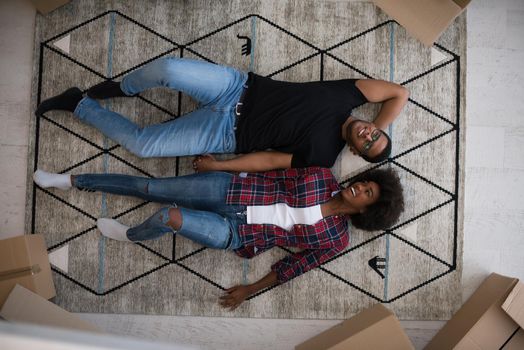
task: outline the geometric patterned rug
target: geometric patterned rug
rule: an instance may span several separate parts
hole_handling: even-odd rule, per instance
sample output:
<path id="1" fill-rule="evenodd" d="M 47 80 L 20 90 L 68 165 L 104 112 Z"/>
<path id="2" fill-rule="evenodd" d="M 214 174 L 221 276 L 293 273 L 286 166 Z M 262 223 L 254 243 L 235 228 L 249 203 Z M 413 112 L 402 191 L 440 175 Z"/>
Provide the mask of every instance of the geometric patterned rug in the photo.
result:
<path id="1" fill-rule="evenodd" d="M 148 217 L 159 206 L 142 200 L 105 194 L 41 189 L 28 181 L 27 232 L 45 234 L 57 292 L 55 302 L 70 311 L 120 313 L 283 318 L 346 318 L 372 304 L 382 301 L 402 319 L 448 319 L 460 304 L 461 257 L 462 259 L 465 57 L 465 14 L 459 17 L 432 48 L 426 48 L 407 35 L 406 31 L 372 4 L 348 2 L 278 1 L 228 1 L 213 5 L 204 1 L 159 1 L 146 9 L 141 1 L 75 1 L 45 17 L 37 16 L 33 105 L 74 85 L 84 90 L 106 79 L 120 80 L 123 75 L 159 57 L 170 55 L 196 58 L 249 70 L 278 80 L 303 81 L 360 78 L 384 79 L 402 84 L 411 91 L 409 102 L 388 132 L 394 143 L 390 160 L 372 167 L 394 167 L 404 185 L 406 208 L 397 225 L 389 230 L 369 233 L 351 228 L 349 248 L 322 266 L 283 285 L 259 291 L 233 313 L 219 308 L 217 298 L 224 289 L 239 283 L 250 283 L 266 275 L 271 264 L 290 252 L 287 248 L 278 248 L 247 261 L 230 253 L 207 249 L 178 236 L 166 236 L 157 241 L 129 244 L 107 240 L 96 230 L 96 217 L 112 217 L 132 226 Z M 31 128 L 31 154 L 28 166 L 30 176 L 36 168 L 62 173 L 113 172 L 152 177 L 177 176 L 191 173 L 191 156 L 168 159 L 140 159 L 66 113 L 57 111 L 33 118 Z M 180 93 L 156 89 L 133 98 L 104 101 L 104 105 L 143 125 L 168 121 L 195 109 L 195 103 Z M 371 166 L 343 151 L 332 170 L 343 182 Z M 353 111 L 354 116 L 371 120 L 380 106 L 368 104 Z"/>

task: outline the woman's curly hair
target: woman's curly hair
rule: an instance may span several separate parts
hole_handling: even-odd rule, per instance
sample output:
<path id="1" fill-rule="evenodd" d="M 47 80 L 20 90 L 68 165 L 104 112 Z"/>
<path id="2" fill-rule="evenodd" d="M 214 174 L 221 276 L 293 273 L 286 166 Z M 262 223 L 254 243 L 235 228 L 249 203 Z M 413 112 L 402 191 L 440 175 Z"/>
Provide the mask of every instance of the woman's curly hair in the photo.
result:
<path id="1" fill-rule="evenodd" d="M 357 214 L 351 215 L 351 221 L 354 227 L 369 231 L 383 230 L 391 227 L 396 223 L 404 209 L 403 189 L 398 174 L 392 168 L 385 169 L 377 169 L 366 172 L 355 177 L 349 185 L 357 182 L 372 181 L 378 184 L 380 188 L 380 195 L 377 202 L 367 207 L 365 212 Z"/>

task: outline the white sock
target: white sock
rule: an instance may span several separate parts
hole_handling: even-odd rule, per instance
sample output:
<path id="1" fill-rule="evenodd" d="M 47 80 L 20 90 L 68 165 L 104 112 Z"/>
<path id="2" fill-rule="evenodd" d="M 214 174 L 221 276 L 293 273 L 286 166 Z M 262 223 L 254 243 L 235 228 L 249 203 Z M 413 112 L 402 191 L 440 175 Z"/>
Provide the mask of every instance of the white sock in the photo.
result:
<path id="1" fill-rule="evenodd" d="M 42 170 L 38 170 L 34 173 L 33 178 L 34 182 L 41 187 L 46 188 L 53 187 L 58 188 L 64 190 L 70 189 L 72 187 L 71 180 L 71 174 L 59 174 L 46 172 Z"/>
<path id="2" fill-rule="evenodd" d="M 101 233 L 105 236 L 112 239 L 122 241 L 131 241 L 127 237 L 126 231 L 130 228 L 124 225 L 113 219 L 103 218 L 99 218 L 97 221 L 97 226 Z"/>

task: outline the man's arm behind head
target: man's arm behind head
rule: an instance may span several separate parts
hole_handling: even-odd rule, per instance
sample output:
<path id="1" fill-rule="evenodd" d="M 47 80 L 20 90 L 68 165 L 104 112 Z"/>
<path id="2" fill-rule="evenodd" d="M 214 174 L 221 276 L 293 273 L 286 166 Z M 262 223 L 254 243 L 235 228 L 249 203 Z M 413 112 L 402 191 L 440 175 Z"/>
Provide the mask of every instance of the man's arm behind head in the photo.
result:
<path id="1" fill-rule="evenodd" d="M 369 102 L 376 103 L 382 103 L 382 107 L 374 120 L 374 124 L 380 129 L 384 130 L 398 117 L 409 98 L 409 91 L 404 87 L 394 83 L 381 80 L 362 79 L 357 81 L 356 85 Z"/>

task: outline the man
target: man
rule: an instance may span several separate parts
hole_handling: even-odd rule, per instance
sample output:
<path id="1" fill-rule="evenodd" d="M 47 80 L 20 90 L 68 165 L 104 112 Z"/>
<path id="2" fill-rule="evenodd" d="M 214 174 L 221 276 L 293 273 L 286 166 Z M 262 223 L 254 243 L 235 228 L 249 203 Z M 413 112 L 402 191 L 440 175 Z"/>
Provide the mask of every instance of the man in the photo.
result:
<path id="1" fill-rule="evenodd" d="M 156 60 L 128 74 L 121 82 L 105 81 L 89 89 L 85 98 L 79 88 L 72 88 L 57 96 L 44 101 L 37 108 L 36 115 L 52 110 L 68 110 L 84 122 L 97 128 L 105 135 L 139 157 L 166 157 L 221 153 L 243 153 L 238 158 L 219 162 L 210 157 L 198 157 L 194 163 L 195 170 L 262 171 L 294 167 L 321 166 L 330 167 L 346 143 L 353 152 L 372 162 L 379 162 L 387 159 L 391 150 L 391 143 L 388 136 L 382 131 L 397 117 L 407 101 L 409 94 L 407 90 L 399 85 L 384 81 L 347 79 L 343 80 L 301 83 L 282 82 L 238 70 L 201 61 L 171 57 Z M 186 93 L 199 102 L 199 109 L 169 122 L 141 128 L 119 114 L 103 108 L 94 99 L 133 96 L 147 89 L 156 87 L 166 87 Z M 373 122 L 362 121 L 351 116 L 352 109 L 366 102 L 382 102 L 382 107 Z"/>

